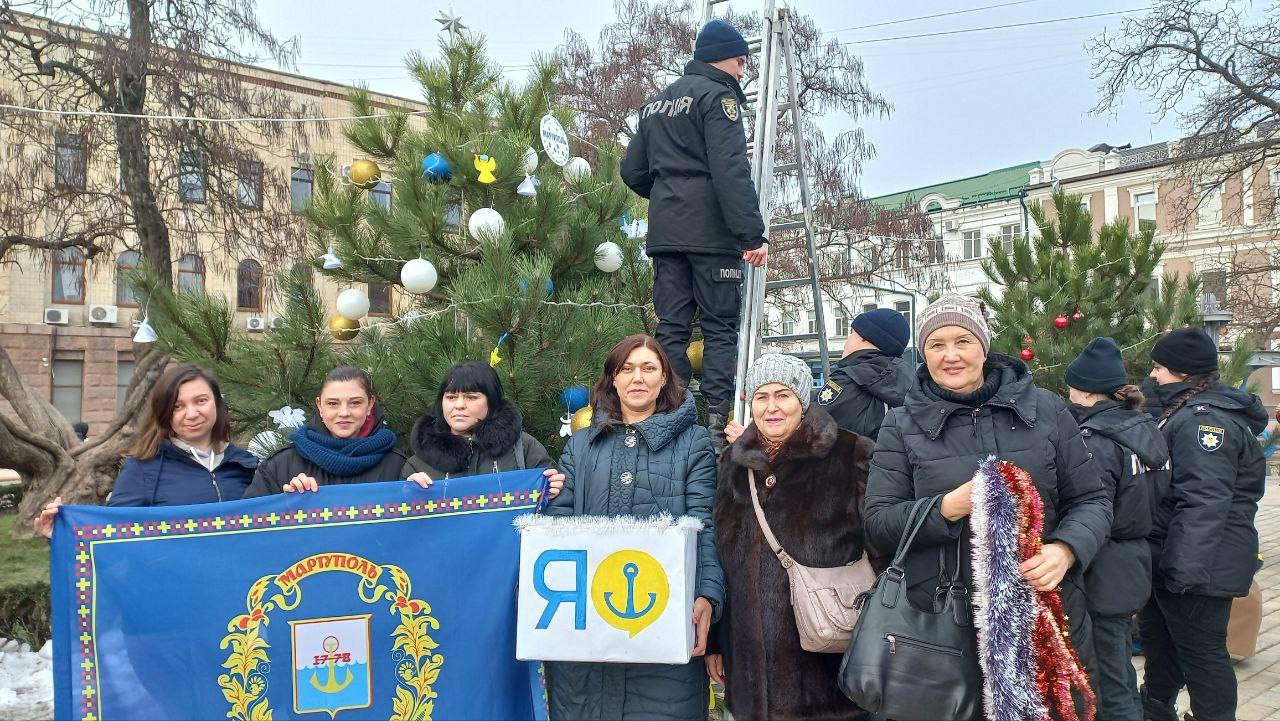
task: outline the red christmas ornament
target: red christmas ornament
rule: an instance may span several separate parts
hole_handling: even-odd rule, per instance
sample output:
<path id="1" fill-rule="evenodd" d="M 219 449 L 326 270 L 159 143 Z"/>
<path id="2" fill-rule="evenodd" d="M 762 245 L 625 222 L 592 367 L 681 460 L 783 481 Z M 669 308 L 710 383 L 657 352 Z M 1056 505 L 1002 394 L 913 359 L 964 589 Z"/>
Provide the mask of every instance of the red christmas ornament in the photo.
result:
<path id="1" fill-rule="evenodd" d="M 1072 316 L 1072 320 L 1078 321 L 1082 320 L 1085 316 L 1081 311 L 1077 310 Z"/>
<path id="2" fill-rule="evenodd" d="M 1035 358 L 1035 354 L 1034 350 L 1028 347 L 1021 350 L 1020 353 L 1020 357 L 1025 361 L 1030 361 Z"/>
<path id="3" fill-rule="evenodd" d="M 1064 314 L 1060 314 L 1053 320 L 1053 324 L 1058 330 L 1064 329 L 1068 326 L 1070 321 L 1068 317 Z"/>

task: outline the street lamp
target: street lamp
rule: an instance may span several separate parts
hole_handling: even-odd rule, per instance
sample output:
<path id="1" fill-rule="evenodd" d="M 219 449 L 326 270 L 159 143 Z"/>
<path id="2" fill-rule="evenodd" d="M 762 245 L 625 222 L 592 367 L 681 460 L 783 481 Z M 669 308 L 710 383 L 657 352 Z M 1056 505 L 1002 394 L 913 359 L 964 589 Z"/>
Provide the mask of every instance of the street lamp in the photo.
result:
<path id="1" fill-rule="evenodd" d="M 1215 349 L 1219 347 L 1221 335 L 1223 331 L 1233 318 L 1233 312 L 1219 308 L 1215 293 L 1204 293 L 1201 298 L 1200 307 L 1204 327 L 1211 337 L 1215 345 Z"/>

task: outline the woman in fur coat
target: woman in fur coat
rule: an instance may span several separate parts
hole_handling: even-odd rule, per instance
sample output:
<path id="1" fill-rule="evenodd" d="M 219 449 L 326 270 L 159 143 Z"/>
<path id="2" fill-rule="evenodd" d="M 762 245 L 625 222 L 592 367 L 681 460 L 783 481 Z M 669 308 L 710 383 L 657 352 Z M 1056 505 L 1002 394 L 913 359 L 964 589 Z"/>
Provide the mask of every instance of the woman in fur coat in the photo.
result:
<path id="1" fill-rule="evenodd" d="M 761 507 L 780 546 L 800 564 L 821 567 L 837 567 L 860 559 L 864 552 L 862 504 L 873 445 L 869 439 L 841 429 L 823 408 L 810 402 L 812 375 L 805 362 L 790 356 L 771 354 L 760 357 L 747 372 L 745 390 L 751 399 L 753 424 L 739 435 L 720 460 L 714 518 L 719 552 L 726 579 L 727 602 L 706 663 L 712 676 L 724 684 L 729 711 L 739 721 L 773 719 L 859 719 L 865 714 L 836 687 L 841 654 L 803 651 L 791 604 L 788 576 L 762 534 L 752 503 L 747 471 L 754 471 Z"/>

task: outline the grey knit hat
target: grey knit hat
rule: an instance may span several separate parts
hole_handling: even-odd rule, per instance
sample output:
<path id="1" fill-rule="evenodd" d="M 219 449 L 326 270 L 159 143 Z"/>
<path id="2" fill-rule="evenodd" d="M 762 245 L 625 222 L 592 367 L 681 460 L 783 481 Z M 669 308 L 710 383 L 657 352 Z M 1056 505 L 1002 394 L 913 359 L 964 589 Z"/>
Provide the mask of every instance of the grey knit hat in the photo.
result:
<path id="1" fill-rule="evenodd" d="M 813 387 L 813 375 L 807 363 L 796 357 L 782 354 L 772 353 L 760 356 L 747 370 L 745 379 L 744 388 L 748 399 L 752 398 L 757 390 L 763 386 L 773 383 L 779 383 L 793 390 L 800 400 L 803 409 L 807 410 Z"/>
<path id="2" fill-rule="evenodd" d="M 943 296 L 923 309 L 919 315 L 918 336 L 922 347 L 933 332 L 945 326 L 959 326 L 971 332 L 980 341 L 984 354 L 990 352 L 990 332 L 986 318 L 985 306 L 979 299 L 955 294 L 949 294 Z"/>

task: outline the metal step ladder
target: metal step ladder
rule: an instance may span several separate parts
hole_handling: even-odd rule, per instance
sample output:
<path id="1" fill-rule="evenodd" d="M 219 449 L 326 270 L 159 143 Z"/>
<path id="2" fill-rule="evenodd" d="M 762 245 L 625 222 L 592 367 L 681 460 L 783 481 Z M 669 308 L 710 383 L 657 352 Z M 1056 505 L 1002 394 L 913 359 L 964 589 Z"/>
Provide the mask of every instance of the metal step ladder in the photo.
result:
<path id="1" fill-rule="evenodd" d="M 761 353 L 762 345 L 817 340 L 823 377 L 830 373 L 830 362 L 814 232 L 814 221 L 805 157 L 798 94 L 797 63 L 789 8 L 776 8 L 775 0 L 764 0 L 761 18 L 761 36 L 747 39 L 752 52 L 759 58 L 759 73 L 753 90 L 745 95 L 755 111 L 753 124 L 747 129 L 752 178 L 759 196 L 761 216 L 766 219 L 766 239 L 775 231 L 805 230 L 808 275 L 796 278 L 767 280 L 768 265 L 758 268 L 746 266 L 732 417 L 744 422 L 750 419 L 750 402 L 745 397 L 744 381 L 747 369 Z M 766 292 L 808 286 L 812 299 L 816 332 L 762 337 Z M 771 201 L 774 178 L 781 175 L 794 175 L 802 209 L 802 219 L 771 222 Z M 795 162 L 775 164 L 775 145 L 780 119 L 789 118 L 795 138 Z M 730 0 L 705 0 L 699 28 L 714 17 L 716 6 L 727 4 Z"/>

